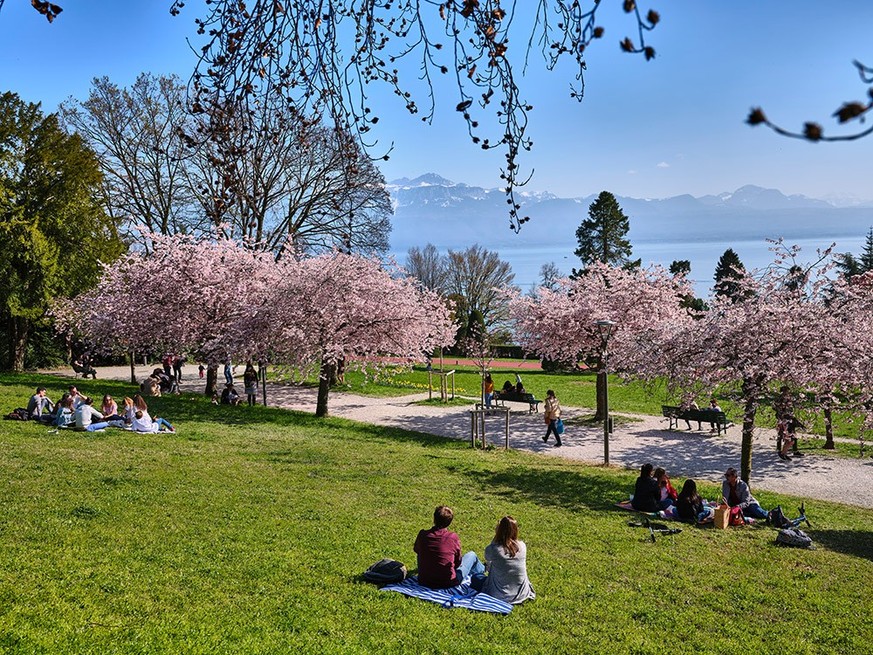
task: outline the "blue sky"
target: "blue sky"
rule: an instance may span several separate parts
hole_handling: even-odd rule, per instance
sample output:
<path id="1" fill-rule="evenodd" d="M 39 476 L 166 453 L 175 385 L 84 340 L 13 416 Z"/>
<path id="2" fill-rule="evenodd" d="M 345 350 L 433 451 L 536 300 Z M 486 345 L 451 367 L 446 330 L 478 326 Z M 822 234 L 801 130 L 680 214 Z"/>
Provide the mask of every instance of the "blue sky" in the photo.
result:
<path id="1" fill-rule="evenodd" d="M 872 2 L 782 0 L 653 0 L 649 5 L 661 12 L 662 22 L 649 38 L 658 55 L 653 62 L 620 53 L 616 42 L 634 31 L 615 0 L 604 0 L 605 38 L 589 49 L 586 98 L 580 105 L 567 96 L 572 70 L 546 74 L 536 53 L 522 82 L 527 100 L 535 106 L 529 126 L 535 149 L 523 157 L 522 167 L 535 170 L 530 190 L 548 190 L 563 196 L 583 196 L 606 189 L 620 195 L 643 197 L 720 193 L 749 183 L 816 197 L 847 196 L 873 201 L 869 170 L 872 139 L 840 144 L 813 144 L 778 137 L 762 127 L 753 130 L 742 122 L 751 106 L 762 105 L 770 118 L 796 129 L 807 119 L 821 120 L 828 134 L 838 130 L 830 115 L 846 99 L 864 99 L 866 91 L 850 62 L 855 58 L 873 65 L 873 6 Z M 11 90 L 51 111 L 67 96 L 86 97 L 92 77 L 106 75 L 121 85 L 130 84 L 141 71 L 189 76 L 194 59 L 184 39 L 194 35 L 195 0 L 175 19 L 168 14 L 170 0 L 63 0 L 64 13 L 51 25 L 24 0 L 6 0 L 0 19 L 0 90 Z M 442 106 L 430 127 L 405 113 L 392 94 L 374 92 L 381 144 L 394 143 L 389 161 L 379 165 L 388 179 L 434 171 L 451 180 L 489 187 L 499 186 L 500 151 L 484 152 L 467 141 L 464 126 L 454 109 L 458 96 L 450 86 L 437 88 Z M 509 47 L 518 54 L 526 44 L 526 35 L 519 34 Z"/>

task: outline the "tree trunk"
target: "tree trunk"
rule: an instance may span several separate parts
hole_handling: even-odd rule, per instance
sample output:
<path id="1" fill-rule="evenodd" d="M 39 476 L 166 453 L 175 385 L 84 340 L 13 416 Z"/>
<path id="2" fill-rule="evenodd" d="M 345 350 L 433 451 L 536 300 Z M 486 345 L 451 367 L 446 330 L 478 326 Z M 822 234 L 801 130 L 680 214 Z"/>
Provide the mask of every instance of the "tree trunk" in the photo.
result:
<path id="1" fill-rule="evenodd" d="M 832 412 L 832 408 L 830 405 L 826 405 L 823 410 L 823 414 L 825 423 L 825 432 L 826 440 L 824 445 L 824 449 L 831 450 L 835 449 L 833 430 Z"/>
<path id="2" fill-rule="evenodd" d="M 8 368 L 15 372 L 22 372 L 24 369 L 24 363 L 30 324 L 29 320 L 23 317 L 11 316 L 8 322 L 9 354 Z"/>
<path id="3" fill-rule="evenodd" d="M 132 349 L 129 354 L 130 362 L 130 381 L 133 385 L 137 384 L 135 373 L 135 353 Z"/>
<path id="4" fill-rule="evenodd" d="M 745 400 L 743 422 L 743 426 L 741 448 L 741 473 L 740 477 L 747 483 L 749 483 L 752 466 L 752 450 L 755 422 L 758 401 L 757 386 L 748 380 L 743 383 L 743 391 Z"/>
<path id="5" fill-rule="evenodd" d="M 207 366 L 205 396 L 212 398 L 217 392 L 217 386 L 218 368 L 217 364 L 210 363 Z"/>
<path id="6" fill-rule="evenodd" d="M 319 384 L 316 411 L 316 417 L 324 417 L 328 416 L 328 400 L 329 394 L 331 369 L 335 367 L 322 361 L 319 378 Z"/>

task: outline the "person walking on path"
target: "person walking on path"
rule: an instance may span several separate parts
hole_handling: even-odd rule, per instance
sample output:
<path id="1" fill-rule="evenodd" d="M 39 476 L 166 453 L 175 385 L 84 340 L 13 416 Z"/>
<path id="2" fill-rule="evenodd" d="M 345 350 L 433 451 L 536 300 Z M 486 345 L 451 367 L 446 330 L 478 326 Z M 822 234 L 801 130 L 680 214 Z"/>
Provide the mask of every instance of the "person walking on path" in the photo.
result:
<path id="1" fill-rule="evenodd" d="M 549 435 L 553 433 L 556 441 L 555 446 L 559 448 L 562 444 L 560 434 L 558 433 L 557 422 L 561 416 L 561 408 L 553 390 L 549 389 L 547 392 L 544 407 L 544 418 L 547 425 L 547 431 L 544 437 L 542 438 L 543 442 L 548 442 Z"/>
<path id="2" fill-rule="evenodd" d="M 483 383 L 483 393 L 485 409 L 491 409 L 492 402 L 494 394 L 494 383 L 491 375 L 486 373 Z"/>

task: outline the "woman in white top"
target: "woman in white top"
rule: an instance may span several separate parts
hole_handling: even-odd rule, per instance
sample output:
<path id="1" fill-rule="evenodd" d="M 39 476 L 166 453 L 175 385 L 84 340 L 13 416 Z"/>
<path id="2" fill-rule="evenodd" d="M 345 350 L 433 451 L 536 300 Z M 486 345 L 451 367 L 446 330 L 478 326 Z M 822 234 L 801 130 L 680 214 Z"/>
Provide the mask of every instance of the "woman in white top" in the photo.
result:
<path id="1" fill-rule="evenodd" d="M 518 538 L 518 524 L 512 516 L 504 516 L 497 525 L 494 540 L 485 548 L 485 555 L 487 576 L 481 575 L 474 576 L 471 584 L 474 588 L 488 595 L 511 604 L 520 604 L 526 600 L 535 598 L 535 593 L 526 572 L 526 544 Z"/>

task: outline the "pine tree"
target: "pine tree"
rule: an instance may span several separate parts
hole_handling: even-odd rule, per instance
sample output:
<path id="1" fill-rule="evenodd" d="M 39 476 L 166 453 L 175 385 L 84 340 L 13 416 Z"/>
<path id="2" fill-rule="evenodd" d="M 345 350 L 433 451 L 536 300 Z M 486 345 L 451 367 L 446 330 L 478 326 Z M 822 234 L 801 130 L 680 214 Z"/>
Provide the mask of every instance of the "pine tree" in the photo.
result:
<path id="1" fill-rule="evenodd" d="M 860 267 L 862 273 L 873 271 L 873 227 L 871 227 L 866 237 L 864 248 L 859 258 Z"/>
<path id="2" fill-rule="evenodd" d="M 714 277 L 715 283 L 714 291 L 717 296 L 727 296 L 733 298 L 737 298 L 739 291 L 739 285 L 737 281 L 743 277 L 745 269 L 736 252 L 729 248 L 722 255 L 717 264 Z"/>
<path id="3" fill-rule="evenodd" d="M 626 236 L 629 230 L 629 219 L 623 212 L 614 195 L 607 191 L 602 191 L 589 208 L 589 218 L 583 221 L 576 232 L 578 247 L 573 254 L 579 257 L 586 268 L 597 261 L 615 266 L 639 266 L 639 261 L 632 263 L 629 259 L 631 253 L 631 245 Z"/>

